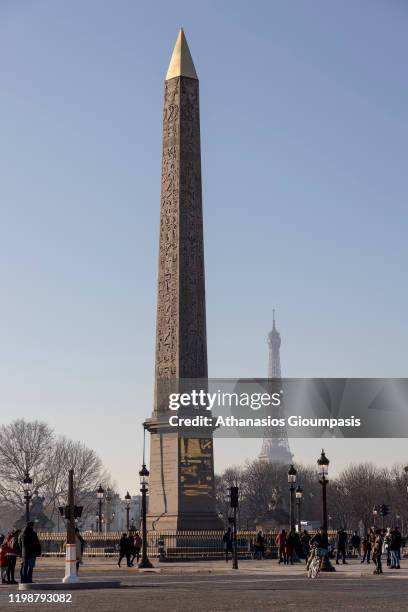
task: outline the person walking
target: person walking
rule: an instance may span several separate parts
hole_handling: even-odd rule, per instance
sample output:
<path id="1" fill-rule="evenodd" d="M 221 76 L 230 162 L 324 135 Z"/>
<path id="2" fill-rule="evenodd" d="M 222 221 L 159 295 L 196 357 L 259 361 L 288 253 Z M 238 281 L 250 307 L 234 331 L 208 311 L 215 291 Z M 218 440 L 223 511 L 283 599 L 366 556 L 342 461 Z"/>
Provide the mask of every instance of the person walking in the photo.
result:
<path id="1" fill-rule="evenodd" d="M 76 572 L 78 576 L 80 564 L 83 562 L 83 554 L 85 546 L 85 541 L 80 533 L 78 528 L 75 528 L 75 533 L 76 555 Z"/>
<path id="2" fill-rule="evenodd" d="M 280 533 L 276 536 L 275 542 L 278 548 L 278 554 L 279 564 L 283 563 L 285 564 L 287 563 L 286 548 L 286 533 L 285 529 L 282 529 Z"/>
<path id="3" fill-rule="evenodd" d="M 225 532 L 223 536 L 223 540 L 225 551 L 225 559 L 227 563 L 229 559 L 229 554 L 231 551 L 231 557 L 232 559 L 233 543 L 233 539 L 232 532 L 230 527 L 229 526 L 226 532 Z"/>
<path id="4" fill-rule="evenodd" d="M 351 539 L 352 550 L 352 554 L 356 555 L 359 560 L 360 557 L 360 553 L 361 539 L 357 532 L 355 530 Z"/>
<path id="5" fill-rule="evenodd" d="M 336 564 L 339 564 L 339 559 L 341 555 L 342 559 L 343 564 L 346 564 L 346 554 L 347 538 L 347 534 L 343 528 L 340 528 L 337 533 L 337 545 Z"/>
<path id="6" fill-rule="evenodd" d="M 133 565 L 134 558 L 136 557 L 137 563 L 139 562 L 141 547 L 142 549 L 142 539 L 138 531 L 135 535 L 134 538 L 134 554 L 132 559 L 131 560 L 131 564 Z"/>
<path id="7" fill-rule="evenodd" d="M 375 541 L 373 549 L 373 559 L 376 565 L 373 574 L 383 574 L 382 567 L 382 561 L 381 561 L 383 545 L 383 537 L 381 528 L 375 531 Z"/>
<path id="8" fill-rule="evenodd" d="M 16 565 L 17 557 L 21 555 L 21 551 L 19 541 L 20 530 L 16 530 L 11 532 L 7 535 L 5 546 L 6 546 L 6 551 L 7 563 L 6 576 L 7 584 L 17 584 L 17 581 L 15 579 L 15 569 Z"/>
<path id="9" fill-rule="evenodd" d="M 130 558 L 129 541 L 127 533 L 122 533 L 121 540 L 120 538 L 119 545 L 119 552 L 118 567 L 121 567 L 121 562 L 124 557 L 126 557 L 128 568 L 130 565 Z"/>
<path id="10" fill-rule="evenodd" d="M 131 567 L 133 566 L 133 562 L 135 557 L 136 557 L 136 552 L 134 540 L 134 537 L 132 533 L 129 533 L 128 538 L 127 546 L 128 546 L 129 553 L 129 557 L 128 566 Z"/>
<path id="11" fill-rule="evenodd" d="M 370 532 L 367 532 L 364 537 L 362 543 L 363 557 L 360 563 L 364 563 L 365 561 L 369 564 L 370 563 L 370 559 L 372 547 L 371 539 L 370 538 Z"/>
<path id="12" fill-rule="evenodd" d="M 288 534 L 286 540 L 286 556 L 287 562 L 286 560 L 287 566 L 289 563 L 293 566 L 293 559 L 295 546 L 296 542 L 295 533 L 293 529 L 291 529 Z"/>
<path id="13" fill-rule="evenodd" d="M 34 522 L 29 521 L 20 536 L 21 555 L 22 559 L 21 572 L 21 583 L 33 583 L 33 572 L 37 557 L 41 555 L 41 546 L 37 534 L 34 530 Z"/>
<path id="14" fill-rule="evenodd" d="M 303 532 L 301 539 L 301 543 L 303 550 L 303 555 L 305 559 L 305 563 L 307 563 L 307 560 L 309 555 L 310 545 L 310 541 L 311 537 L 306 528 Z"/>
<path id="15" fill-rule="evenodd" d="M 263 560 L 264 559 L 265 551 L 265 539 L 262 533 L 262 531 L 259 531 L 256 538 L 256 549 L 259 556 L 259 560 Z"/>

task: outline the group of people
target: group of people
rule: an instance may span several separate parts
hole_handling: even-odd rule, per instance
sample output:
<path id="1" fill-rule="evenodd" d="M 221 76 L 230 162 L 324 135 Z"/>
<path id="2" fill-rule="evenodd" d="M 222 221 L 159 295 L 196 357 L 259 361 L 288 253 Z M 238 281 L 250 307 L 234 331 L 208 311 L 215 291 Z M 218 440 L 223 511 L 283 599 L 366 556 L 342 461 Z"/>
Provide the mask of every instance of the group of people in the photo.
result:
<path id="1" fill-rule="evenodd" d="M 359 557 L 362 549 L 363 555 L 361 563 L 370 563 L 371 558 L 375 566 L 373 574 L 383 574 L 382 565 L 382 556 L 385 552 L 387 556 L 387 566 L 391 569 L 400 569 L 402 538 L 400 530 L 396 527 L 387 529 L 371 528 L 365 535 L 362 540 L 355 530 L 351 540 L 352 551 Z M 321 527 L 317 534 L 310 540 L 311 552 L 307 560 L 307 567 L 309 567 L 311 560 L 316 554 L 316 548 L 320 551 L 321 556 L 329 555 L 329 551 L 330 547 L 327 532 Z M 348 537 L 345 529 L 340 529 L 337 533 L 337 539 L 336 546 L 337 550 L 336 559 L 336 565 L 341 557 L 343 564 L 347 563 L 346 559 L 347 553 L 347 545 Z"/>
<path id="2" fill-rule="evenodd" d="M 293 565 L 294 555 L 301 556 L 300 546 L 303 546 L 299 534 L 293 529 L 289 530 L 288 532 L 283 528 L 280 533 L 276 537 L 275 542 L 278 549 L 278 560 L 279 564 L 289 565 L 289 564 Z"/>
<path id="3" fill-rule="evenodd" d="M 278 548 L 279 563 L 292 564 L 296 554 L 299 558 L 303 556 L 303 549 L 305 542 L 295 530 L 288 530 L 282 529 L 280 533 L 276 537 L 275 542 Z M 266 544 L 266 540 L 262 531 L 259 530 L 252 544 L 253 558 L 261 560 L 265 558 Z M 233 553 L 233 532 L 229 527 L 223 536 L 223 540 L 226 563 L 229 559 L 229 555 Z M 309 549 L 309 541 L 307 541 L 307 554 Z M 304 531 L 304 538 L 307 534 L 307 531 Z"/>
<path id="4" fill-rule="evenodd" d="M 141 547 L 142 549 L 142 539 L 138 531 L 134 534 L 132 533 L 123 533 L 120 540 L 119 545 L 119 553 L 118 566 L 120 567 L 123 559 L 126 558 L 127 563 L 127 567 L 133 567 L 135 557 L 138 563 L 139 562 Z"/>
<path id="5" fill-rule="evenodd" d="M 321 560 L 325 556 L 335 558 L 337 564 L 347 564 L 348 542 L 348 533 L 342 528 L 337 531 L 336 537 L 330 539 L 327 532 L 322 526 L 313 537 L 305 530 L 300 534 L 293 529 L 289 530 L 282 529 L 275 538 L 275 542 L 278 552 L 278 563 L 286 565 L 293 564 L 295 558 L 304 558 L 308 568 L 313 558 L 318 555 Z M 360 558 L 363 552 L 361 563 L 373 561 L 375 565 L 374 574 L 382 574 L 382 555 L 387 554 L 387 566 L 391 569 L 400 569 L 402 538 L 399 528 L 380 529 L 371 528 L 362 539 L 355 530 L 350 541 L 353 554 Z M 265 536 L 259 530 L 253 544 L 253 550 L 254 558 L 263 559 L 265 555 Z M 223 541 L 225 552 L 225 559 L 228 563 L 230 553 L 233 551 L 233 534 L 230 527 L 223 535 Z"/>
<path id="6" fill-rule="evenodd" d="M 402 541 L 401 533 L 397 527 L 384 530 L 371 528 L 365 535 L 362 541 L 362 546 L 363 556 L 361 563 L 365 562 L 370 563 L 371 558 L 375 564 L 376 561 L 384 552 L 387 557 L 387 566 L 391 569 L 400 569 L 400 565 Z M 382 573 L 381 563 L 379 569 L 377 564 L 378 573 Z"/>
<path id="7" fill-rule="evenodd" d="M 34 522 L 28 522 L 26 526 L 22 531 L 18 529 L 11 531 L 5 536 L 0 536 L 0 562 L 1 578 L 2 584 L 16 584 L 15 575 L 17 559 L 21 558 L 20 575 L 21 583 L 33 583 L 33 571 L 35 566 L 36 558 L 41 555 L 41 546 L 37 535 L 34 530 Z"/>

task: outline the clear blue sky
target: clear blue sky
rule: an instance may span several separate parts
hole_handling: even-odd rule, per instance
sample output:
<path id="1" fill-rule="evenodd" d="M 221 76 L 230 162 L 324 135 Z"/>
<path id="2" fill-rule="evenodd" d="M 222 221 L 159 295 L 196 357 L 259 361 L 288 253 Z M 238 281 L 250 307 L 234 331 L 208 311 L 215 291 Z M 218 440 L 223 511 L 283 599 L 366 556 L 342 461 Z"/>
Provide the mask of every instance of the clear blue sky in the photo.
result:
<path id="1" fill-rule="evenodd" d="M 200 80 L 209 362 L 210 376 L 267 376 L 267 336 L 275 306 L 282 339 L 282 369 L 285 376 L 406 376 L 408 339 L 407 242 L 407 189 L 408 89 L 406 74 L 408 6 L 403 0 L 231 2 L 46 1 L 0 1 L 0 291 L 0 419 L 5 422 L 16 416 L 45 418 L 61 432 L 82 439 L 98 450 L 123 490 L 133 487 L 135 464 L 140 462 L 141 421 L 152 408 L 163 82 L 179 26 L 184 27 Z M 229 446 L 231 455 L 216 447 L 216 465 L 220 469 L 245 457 Z M 373 442 L 353 445 L 355 459 L 378 457 L 378 446 Z M 316 459 L 320 445 L 295 443 L 297 459 Z M 344 448 L 330 442 L 333 465 L 345 465 Z M 392 443 L 392 460 L 404 459 L 406 443 Z M 247 456 L 254 456 L 260 450 L 258 441 L 248 441 Z"/>

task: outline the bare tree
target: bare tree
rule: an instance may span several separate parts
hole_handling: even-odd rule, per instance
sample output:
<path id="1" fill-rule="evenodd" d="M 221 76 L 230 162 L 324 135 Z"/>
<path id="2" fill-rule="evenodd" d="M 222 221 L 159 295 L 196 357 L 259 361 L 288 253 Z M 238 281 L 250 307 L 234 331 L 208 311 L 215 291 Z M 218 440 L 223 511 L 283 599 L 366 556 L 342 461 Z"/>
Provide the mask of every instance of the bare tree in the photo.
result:
<path id="1" fill-rule="evenodd" d="M 68 470 L 73 468 L 76 494 L 76 504 L 84 506 L 83 517 L 87 515 L 94 503 L 95 492 L 100 483 L 109 486 L 109 476 L 103 468 L 102 462 L 95 452 L 87 447 L 81 442 L 73 441 L 65 437 L 61 437 L 55 442 L 50 460 L 47 464 L 47 478 L 43 493 L 45 495 L 49 512 L 51 519 L 58 511 L 58 507 L 66 503 L 68 487 Z"/>
<path id="2" fill-rule="evenodd" d="M 51 452 L 54 439 L 53 431 L 47 424 L 39 421 L 28 422 L 23 419 L 19 419 L 8 425 L 0 426 L 0 501 L 19 506 L 23 503 L 23 478 L 28 471 L 33 480 L 33 488 L 38 489 L 45 485 L 47 479 L 46 464 Z"/>
<path id="3" fill-rule="evenodd" d="M 33 480 L 32 488 L 43 498 L 44 508 L 53 523 L 59 515 L 58 507 L 67 504 L 68 470 L 72 468 L 74 472 L 77 505 L 82 505 L 84 518 L 95 506 L 95 491 L 101 482 L 105 488 L 112 485 L 109 475 L 103 467 L 101 460 L 94 451 L 81 442 L 71 440 L 65 437 L 56 438 L 52 429 L 46 424 L 38 421 L 30 422 L 23 420 L 17 420 L 8 425 L 3 425 L 0 429 L 0 505 L 4 508 L 3 515 L 7 506 L 14 508 L 23 507 L 24 499 L 23 482 L 25 474 L 29 472 Z"/>

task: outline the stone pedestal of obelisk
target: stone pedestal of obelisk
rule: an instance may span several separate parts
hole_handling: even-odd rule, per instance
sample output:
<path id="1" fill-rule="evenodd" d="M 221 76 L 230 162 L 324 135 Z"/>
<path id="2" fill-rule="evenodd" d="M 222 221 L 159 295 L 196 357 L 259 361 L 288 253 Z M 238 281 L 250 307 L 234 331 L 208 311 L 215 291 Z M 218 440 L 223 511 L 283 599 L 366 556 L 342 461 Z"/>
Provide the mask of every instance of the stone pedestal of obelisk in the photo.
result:
<path id="1" fill-rule="evenodd" d="M 203 234 L 199 105 L 199 82 L 184 34 L 181 30 L 177 39 L 166 77 L 164 99 L 158 290 L 156 342 L 155 401 L 152 418 L 147 420 L 146 425 L 151 434 L 149 503 L 148 510 L 148 530 L 187 530 L 216 529 L 222 527 L 215 510 L 213 450 L 212 435 L 184 433 L 169 427 L 167 408 L 158 401 L 158 385 L 162 380 L 195 379 L 207 380 L 207 364 L 205 292 Z"/>

